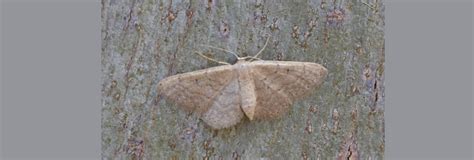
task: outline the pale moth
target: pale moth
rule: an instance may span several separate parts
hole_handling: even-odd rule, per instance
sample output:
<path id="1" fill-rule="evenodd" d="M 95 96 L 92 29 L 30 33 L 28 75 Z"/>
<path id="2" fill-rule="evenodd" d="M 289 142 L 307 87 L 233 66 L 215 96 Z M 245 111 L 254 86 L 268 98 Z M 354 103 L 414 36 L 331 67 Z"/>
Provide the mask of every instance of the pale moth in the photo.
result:
<path id="1" fill-rule="evenodd" d="M 205 69 L 174 75 L 161 80 L 158 85 L 158 94 L 163 96 L 168 100 L 185 110 L 199 114 L 202 120 L 215 129 L 227 128 L 240 122 L 244 115 L 251 120 L 260 119 L 271 119 L 276 118 L 287 112 L 295 101 L 303 98 L 320 86 L 323 82 L 328 72 L 326 68 L 319 64 L 310 62 L 280 61 L 267 61 L 256 58 L 261 54 L 268 42 L 268 38 L 264 46 L 254 57 L 239 57 L 236 53 L 221 49 L 236 56 L 238 61 L 234 64 L 216 61 L 199 53 L 198 54 L 209 60 L 217 62 L 222 65 Z"/>

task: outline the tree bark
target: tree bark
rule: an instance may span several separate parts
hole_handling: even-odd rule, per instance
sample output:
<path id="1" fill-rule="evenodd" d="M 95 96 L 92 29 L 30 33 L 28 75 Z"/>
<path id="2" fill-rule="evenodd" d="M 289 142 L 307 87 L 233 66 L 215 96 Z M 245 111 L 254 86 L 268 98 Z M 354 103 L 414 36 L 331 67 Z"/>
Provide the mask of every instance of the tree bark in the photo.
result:
<path id="1" fill-rule="evenodd" d="M 102 104 L 102 158 L 107 159 L 299 159 L 384 159 L 384 4 L 379 0 L 308 0 L 286 1 L 256 0 L 209 0 L 205 1 L 157 0 L 102 0 Z M 212 130 L 195 114 L 183 111 L 176 106 L 157 96 L 157 85 L 160 80 L 171 75 L 202 69 L 219 65 L 195 55 L 194 51 L 203 51 L 208 56 L 221 61 L 235 61 L 230 54 L 200 46 L 201 44 L 214 46 L 238 52 L 243 56 L 256 54 L 264 45 L 267 35 L 271 35 L 270 43 L 259 58 L 266 60 L 284 60 L 314 62 L 321 64 L 327 68 L 329 73 L 322 86 L 309 97 L 294 103 L 291 110 L 279 119 L 268 121 L 250 121 L 245 118 L 237 125 L 228 129 Z"/>

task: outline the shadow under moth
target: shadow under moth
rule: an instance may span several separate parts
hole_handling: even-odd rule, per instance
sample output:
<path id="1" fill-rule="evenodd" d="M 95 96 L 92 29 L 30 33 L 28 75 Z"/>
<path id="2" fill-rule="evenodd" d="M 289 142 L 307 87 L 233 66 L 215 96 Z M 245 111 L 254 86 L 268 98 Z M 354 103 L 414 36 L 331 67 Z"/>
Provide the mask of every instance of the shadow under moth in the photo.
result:
<path id="1" fill-rule="evenodd" d="M 232 52 L 238 59 L 235 64 L 231 64 L 224 62 L 217 62 L 223 65 L 186 73 L 174 75 L 161 80 L 158 85 L 158 94 L 163 96 L 168 100 L 173 102 L 182 109 L 199 114 L 202 120 L 214 129 L 218 129 L 230 127 L 238 123 L 245 116 L 251 120 L 262 119 L 271 119 L 279 117 L 288 111 L 294 101 L 301 99 L 308 95 L 322 84 L 327 74 L 327 69 L 320 64 L 309 62 L 281 61 L 267 61 L 256 58 L 263 50 L 268 42 L 268 38 L 265 45 L 254 57 L 239 57 Z M 205 58 L 214 61 L 208 57 L 198 53 Z"/>

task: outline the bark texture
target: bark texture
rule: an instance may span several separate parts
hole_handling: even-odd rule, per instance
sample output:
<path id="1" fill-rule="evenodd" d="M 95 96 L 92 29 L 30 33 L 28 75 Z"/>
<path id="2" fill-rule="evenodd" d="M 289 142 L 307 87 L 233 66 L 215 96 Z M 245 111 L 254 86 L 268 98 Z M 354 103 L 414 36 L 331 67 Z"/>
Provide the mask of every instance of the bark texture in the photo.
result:
<path id="1" fill-rule="evenodd" d="M 251 0 L 247 1 L 239 0 L 184 0 L 102 0 L 102 119 L 102 159 L 303 159 L 384 159 L 384 5 L 380 0 L 303 0 L 291 1 Z M 322 86 L 309 97 L 295 103 L 288 113 L 279 119 L 270 121 L 250 121 L 245 118 L 233 128 L 214 131 L 195 114 L 183 111 L 157 96 L 157 85 L 160 80 L 168 76 L 210 67 L 218 64 L 202 58 L 192 52 L 203 51 L 206 55 L 218 60 L 230 62 L 235 60 L 232 55 L 200 46 L 202 44 L 219 47 L 238 52 L 243 56 L 256 54 L 264 45 L 267 35 L 271 35 L 270 43 L 260 57 L 265 60 L 284 60 L 314 62 L 321 64 L 328 69 L 328 75 Z"/>

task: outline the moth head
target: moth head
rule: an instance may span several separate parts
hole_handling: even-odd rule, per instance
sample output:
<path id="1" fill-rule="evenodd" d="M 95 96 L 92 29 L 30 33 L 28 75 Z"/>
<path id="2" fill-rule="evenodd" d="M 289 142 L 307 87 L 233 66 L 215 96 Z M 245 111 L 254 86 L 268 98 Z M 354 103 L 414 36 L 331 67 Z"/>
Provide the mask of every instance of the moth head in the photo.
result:
<path id="1" fill-rule="evenodd" d="M 238 60 L 238 62 L 241 61 L 249 61 L 262 60 L 259 58 L 258 57 L 264 50 L 268 44 L 270 37 L 271 36 L 268 36 L 264 45 L 260 51 L 258 53 L 253 56 L 239 57 L 238 55 L 234 54 L 234 56 L 236 56 Z"/>
<path id="2" fill-rule="evenodd" d="M 270 37 L 271 36 L 268 36 L 264 45 L 261 50 L 254 55 L 255 56 L 250 56 L 240 57 L 238 53 L 221 48 L 211 46 L 207 45 L 202 45 L 202 46 L 223 51 L 229 53 L 233 55 L 233 57 L 230 61 L 231 63 L 224 62 L 216 60 L 206 56 L 201 53 L 197 52 L 194 53 L 196 53 L 202 57 L 208 60 L 219 63 L 220 64 L 224 64 L 229 65 L 234 64 L 240 62 L 249 62 L 258 60 L 262 60 L 261 59 L 257 57 L 261 54 L 268 44 Z"/>

